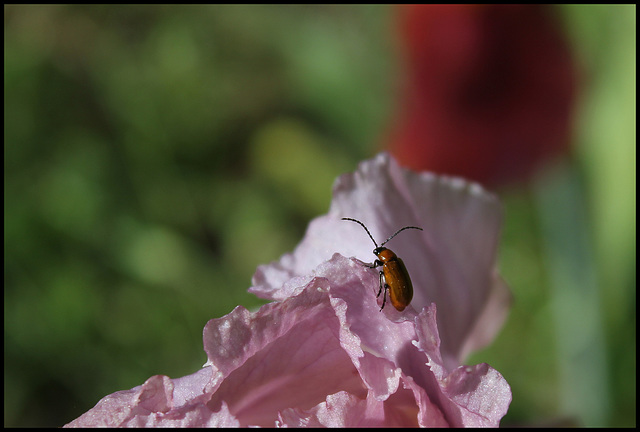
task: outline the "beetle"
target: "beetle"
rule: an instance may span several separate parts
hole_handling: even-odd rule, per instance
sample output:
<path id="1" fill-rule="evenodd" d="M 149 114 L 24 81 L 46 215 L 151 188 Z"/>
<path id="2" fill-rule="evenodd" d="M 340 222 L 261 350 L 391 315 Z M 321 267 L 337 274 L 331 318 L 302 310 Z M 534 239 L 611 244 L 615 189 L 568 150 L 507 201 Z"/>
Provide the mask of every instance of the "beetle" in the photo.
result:
<path id="1" fill-rule="evenodd" d="M 341 219 L 358 223 L 364 228 L 376 247 L 373 251 L 377 258 L 372 264 L 364 264 L 370 268 L 376 268 L 382 266 L 382 271 L 379 271 L 379 277 L 380 289 L 376 297 L 379 297 L 383 290 L 385 291 L 382 305 L 380 311 L 384 308 L 388 290 L 391 303 L 398 311 L 404 310 L 411 302 L 413 295 L 413 286 L 409 274 L 403 261 L 393 251 L 383 246 L 389 241 L 402 231 L 408 229 L 417 229 L 422 231 L 422 228 L 413 226 L 405 226 L 397 231 L 379 246 L 365 225 L 361 221 L 351 218 L 344 218 Z"/>

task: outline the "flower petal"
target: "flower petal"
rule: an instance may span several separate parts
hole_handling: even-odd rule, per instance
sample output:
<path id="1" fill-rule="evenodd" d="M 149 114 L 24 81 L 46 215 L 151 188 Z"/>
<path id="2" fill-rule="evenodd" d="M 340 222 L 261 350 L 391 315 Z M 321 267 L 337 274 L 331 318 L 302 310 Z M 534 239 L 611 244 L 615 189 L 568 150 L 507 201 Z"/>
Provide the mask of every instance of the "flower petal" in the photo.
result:
<path id="1" fill-rule="evenodd" d="M 510 295 L 495 269 L 498 240 L 502 215 L 498 199 L 478 185 L 461 179 L 403 170 L 389 155 L 382 153 L 373 159 L 362 162 L 355 173 L 344 174 L 334 183 L 333 199 L 329 213 L 315 219 L 310 223 L 304 238 L 293 253 L 284 255 L 281 260 L 258 268 L 249 291 L 267 299 L 282 299 L 292 294 L 291 288 L 285 282 L 293 277 L 308 275 L 319 265 L 335 253 L 368 261 L 376 259 L 370 252 L 374 246 L 366 233 L 355 223 L 339 220 L 343 217 L 355 218 L 365 223 L 378 245 L 402 226 L 420 226 L 424 231 L 409 230 L 394 238 L 388 246 L 403 259 L 410 274 L 414 289 L 412 305 L 418 311 L 435 301 L 440 311 L 438 327 L 442 335 L 444 358 L 452 366 L 459 364 L 471 349 L 477 349 L 490 342 L 506 317 Z"/>
<path id="2" fill-rule="evenodd" d="M 231 413 L 238 418 L 243 425 L 273 426 L 279 412 L 290 407 L 311 408 L 325 399 L 328 394 L 344 391 L 364 397 L 366 390 L 351 360 L 340 344 L 339 323 L 329 301 L 326 278 L 314 278 L 298 295 L 277 303 L 267 304 L 253 315 L 240 306 L 224 318 L 211 320 L 204 329 L 205 349 L 209 357 L 209 363 L 219 369 L 224 378 L 208 405 L 213 411 L 218 411 L 223 402 L 227 404 Z"/>
<path id="3" fill-rule="evenodd" d="M 94 408 L 68 424 L 64 427 L 141 427 L 160 426 L 183 427 L 196 424 L 211 427 L 220 427 L 239 426 L 238 422 L 228 411 L 225 404 L 218 412 L 214 412 L 207 408 L 205 403 L 208 398 L 205 393 L 206 388 L 212 379 L 212 368 L 206 367 L 193 374 L 172 381 L 168 376 L 157 375 L 150 378 L 142 385 L 129 390 L 116 392 L 101 399 Z"/>
<path id="4" fill-rule="evenodd" d="M 425 308 L 416 319 L 416 330 L 418 334 L 418 341 L 413 343 L 426 355 L 430 369 L 433 374 L 416 374 L 416 378 L 422 385 L 433 400 L 437 400 L 448 422 L 455 427 L 469 426 L 476 427 L 499 426 L 500 420 L 506 413 L 512 399 L 511 389 L 505 379 L 494 369 L 485 363 L 474 366 L 460 366 L 449 372 L 442 360 L 439 350 L 440 340 L 437 329 L 436 318 L 436 308 L 433 303 L 429 308 Z M 434 386 L 433 377 L 437 386 Z"/>

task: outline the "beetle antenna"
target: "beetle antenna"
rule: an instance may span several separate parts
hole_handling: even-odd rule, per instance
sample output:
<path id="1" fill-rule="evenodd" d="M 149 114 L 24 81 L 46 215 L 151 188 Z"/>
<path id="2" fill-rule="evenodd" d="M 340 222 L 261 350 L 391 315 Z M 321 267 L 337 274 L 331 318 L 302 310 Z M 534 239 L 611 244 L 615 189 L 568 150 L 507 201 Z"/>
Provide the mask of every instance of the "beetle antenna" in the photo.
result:
<path id="1" fill-rule="evenodd" d="M 346 220 L 355 222 L 361 225 L 365 230 L 373 242 L 377 249 L 378 245 L 371 234 L 370 233 L 366 226 L 361 222 L 358 220 L 351 218 L 342 218 L 342 220 Z"/>
<path id="2" fill-rule="evenodd" d="M 387 242 L 396 236 L 397 234 L 406 229 L 417 229 L 422 231 L 423 229 L 419 227 L 411 226 L 407 226 L 400 229 L 386 240 L 380 245 L 380 247 L 384 246 Z"/>

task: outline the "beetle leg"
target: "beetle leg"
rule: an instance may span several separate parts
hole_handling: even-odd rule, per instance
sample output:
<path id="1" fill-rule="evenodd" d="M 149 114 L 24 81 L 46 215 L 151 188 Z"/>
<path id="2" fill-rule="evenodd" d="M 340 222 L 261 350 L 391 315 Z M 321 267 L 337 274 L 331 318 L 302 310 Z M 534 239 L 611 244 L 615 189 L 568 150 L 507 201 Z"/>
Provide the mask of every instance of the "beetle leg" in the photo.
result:
<path id="1" fill-rule="evenodd" d="M 366 263 L 364 263 L 365 266 L 369 268 L 376 268 L 383 265 L 382 261 L 376 260 L 374 262 L 370 264 Z"/>
<path id="2" fill-rule="evenodd" d="M 386 303 L 387 291 L 389 287 L 385 280 L 383 283 L 384 272 L 380 270 L 379 275 L 379 279 L 380 289 L 377 295 L 377 299 L 379 296 L 383 291 L 384 289 L 383 302 L 380 310 L 381 312 Z"/>
<path id="3" fill-rule="evenodd" d="M 388 286 L 385 282 L 384 290 L 383 301 L 381 308 L 380 309 L 381 312 L 384 307 L 386 303 L 387 294 Z"/>

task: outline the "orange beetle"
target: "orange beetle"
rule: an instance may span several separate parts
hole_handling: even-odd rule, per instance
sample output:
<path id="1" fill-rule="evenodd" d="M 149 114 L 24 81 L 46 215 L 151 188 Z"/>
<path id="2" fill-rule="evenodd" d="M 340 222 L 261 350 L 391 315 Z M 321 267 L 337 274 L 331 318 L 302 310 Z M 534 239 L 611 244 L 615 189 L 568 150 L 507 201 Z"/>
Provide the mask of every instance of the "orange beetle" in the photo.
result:
<path id="1" fill-rule="evenodd" d="M 382 265 L 382 271 L 379 272 L 380 280 L 380 288 L 377 297 L 381 294 L 384 288 L 385 293 L 380 311 L 384 308 L 386 302 L 387 290 L 389 293 L 389 297 L 392 304 L 398 311 L 404 310 L 411 302 L 413 295 L 413 289 L 411 280 L 408 272 L 402 260 L 391 250 L 382 246 L 402 231 L 406 229 L 415 229 L 422 230 L 422 228 L 411 226 L 407 226 L 402 228 L 397 231 L 379 246 L 363 223 L 355 219 L 349 218 L 343 218 L 341 219 L 355 222 L 359 224 L 364 228 L 376 247 L 372 252 L 378 257 L 372 264 L 366 266 L 374 269 Z"/>

